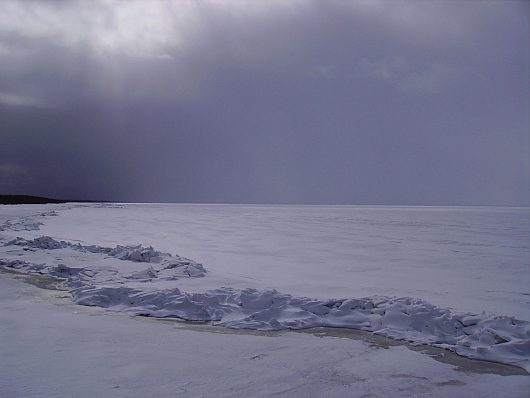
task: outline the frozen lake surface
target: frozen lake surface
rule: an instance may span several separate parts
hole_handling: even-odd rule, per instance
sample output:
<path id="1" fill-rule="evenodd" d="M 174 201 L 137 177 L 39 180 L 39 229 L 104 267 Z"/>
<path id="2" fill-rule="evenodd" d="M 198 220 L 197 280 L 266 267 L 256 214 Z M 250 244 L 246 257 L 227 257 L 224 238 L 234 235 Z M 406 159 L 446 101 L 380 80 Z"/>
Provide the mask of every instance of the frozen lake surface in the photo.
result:
<path id="1" fill-rule="evenodd" d="M 530 369 L 530 332 L 529 211 L 522 208 L 442 207 L 292 206 L 139 204 L 67 204 L 39 206 L 5 206 L 0 215 L 0 264 L 19 271 L 61 277 L 77 304 L 108 308 L 130 314 L 207 321 L 229 328 L 267 330 L 298 329 L 313 327 L 338 327 L 365 330 L 396 339 L 448 348 L 467 357 L 497 361 Z"/>
<path id="2" fill-rule="evenodd" d="M 276 206 L 232 205 L 126 204 L 120 207 L 102 208 L 98 206 L 76 207 L 59 213 L 60 217 L 48 217 L 39 231 L 32 231 L 29 236 L 49 235 L 55 238 L 105 246 L 145 244 L 169 253 L 176 253 L 204 264 L 210 274 L 202 280 L 181 281 L 182 286 L 205 289 L 227 286 L 241 288 L 271 288 L 289 294 L 320 298 L 362 297 L 375 295 L 415 297 L 425 299 L 433 304 L 459 311 L 486 312 L 501 315 L 511 315 L 530 321 L 530 212 L 529 208 L 455 207 Z"/>

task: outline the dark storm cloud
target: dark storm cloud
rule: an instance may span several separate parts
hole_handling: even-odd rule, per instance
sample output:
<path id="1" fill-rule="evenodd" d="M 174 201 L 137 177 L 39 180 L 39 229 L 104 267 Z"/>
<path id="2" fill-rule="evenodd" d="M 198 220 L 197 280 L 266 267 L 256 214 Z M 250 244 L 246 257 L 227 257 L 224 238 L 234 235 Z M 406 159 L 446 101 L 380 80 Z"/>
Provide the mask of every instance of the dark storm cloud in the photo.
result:
<path id="1" fill-rule="evenodd" d="M 226 2 L 2 2 L 0 16 L 0 191 L 69 197 L 145 201 L 331 203 L 460 204 L 492 204 L 529 205 L 530 160 L 528 72 L 529 62 L 529 8 L 527 2 L 310 2 Z"/>

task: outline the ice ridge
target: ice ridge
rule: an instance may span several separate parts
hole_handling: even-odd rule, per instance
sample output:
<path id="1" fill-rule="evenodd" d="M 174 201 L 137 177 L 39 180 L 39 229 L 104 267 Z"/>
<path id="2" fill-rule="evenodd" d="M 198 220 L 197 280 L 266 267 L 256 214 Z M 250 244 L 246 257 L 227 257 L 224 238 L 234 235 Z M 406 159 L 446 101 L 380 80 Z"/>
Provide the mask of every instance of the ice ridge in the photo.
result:
<path id="1" fill-rule="evenodd" d="M 94 245 L 84 245 L 54 239 L 48 236 L 43 236 L 33 239 L 26 239 L 19 237 L 9 241 L 4 245 L 8 246 L 12 245 L 21 246 L 26 250 L 36 250 L 40 249 L 45 250 L 70 249 L 81 252 L 97 253 L 116 258 L 120 260 L 152 264 L 149 268 L 133 273 L 127 277 L 137 279 L 154 278 L 160 273 L 170 270 L 176 276 L 179 272 L 182 276 L 195 277 L 201 277 L 206 274 L 206 270 L 203 265 L 187 258 L 157 251 L 150 246 L 135 245 L 133 246 L 123 246 L 119 245 L 113 248 L 105 247 Z"/>

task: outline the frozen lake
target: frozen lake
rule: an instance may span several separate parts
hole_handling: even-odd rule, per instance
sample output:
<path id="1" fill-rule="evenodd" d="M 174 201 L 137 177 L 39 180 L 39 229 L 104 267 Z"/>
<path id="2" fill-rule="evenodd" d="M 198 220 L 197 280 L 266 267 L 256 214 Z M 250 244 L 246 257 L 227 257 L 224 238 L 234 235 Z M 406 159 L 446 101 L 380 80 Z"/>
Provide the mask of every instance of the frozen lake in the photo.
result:
<path id="1" fill-rule="evenodd" d="M 227 286 L 239 288 L 274 288 L 284 293 L 319 298 L 360 297 L 378 295 L 422 298 L 436 305 L 460 311 L 483 312 L 515 316 L 520 319 L 530 320 L 530 212 L 527 208 L 464 207 L 300 206 L 138 204 L 128 204 L 112 207 L 91 205 L 58 212 L 59 217 L 46 217 L 39 231 L 23 232 L 26 237 L 46 235 L 59 239 L 106 246 L 141 244 L 151 245 L 158 250 L 176 253 L 204 264 L 208 271 L 208 278 L 178 281 L 180 287 L 195 291 Z"/>
<path id="2" fill-rule="evenodd" d="M 216 325 L 238 329 L 274 330 L 334 327 L 364 330 L 395 339 L 447 348 L 467 357 L 496 361 L 530 369 L 530 327 L 529 216 L 528 209 L 498 208 L 321 206 L 197 205 L 150 204 L 66 204 L 58 205 L 1 207 L 0 219 L 0 264 L 14 271 L 60 278 L 76 304 L 102 307 L 129 314 L 212 322 Z"/>

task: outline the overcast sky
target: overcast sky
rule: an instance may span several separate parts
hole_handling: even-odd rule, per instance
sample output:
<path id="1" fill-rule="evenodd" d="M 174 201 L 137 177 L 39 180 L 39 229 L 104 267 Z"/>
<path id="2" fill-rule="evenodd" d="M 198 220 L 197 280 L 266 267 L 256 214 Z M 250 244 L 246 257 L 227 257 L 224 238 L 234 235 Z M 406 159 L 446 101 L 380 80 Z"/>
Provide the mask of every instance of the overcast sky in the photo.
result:
<path id="1" fill-rule="evenodd" d="M 145 1 L 0 1 L 0 193 L 34 194 L 61 198 L 216 203 L 395 204 L 446 205 L 530 205 L 530 1 L 183 1 L 167 2 Z"/>

